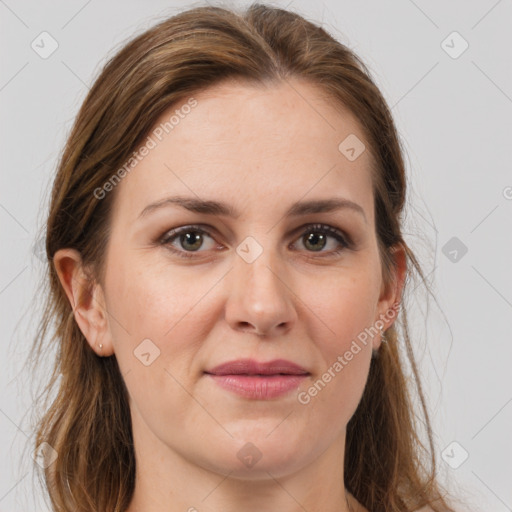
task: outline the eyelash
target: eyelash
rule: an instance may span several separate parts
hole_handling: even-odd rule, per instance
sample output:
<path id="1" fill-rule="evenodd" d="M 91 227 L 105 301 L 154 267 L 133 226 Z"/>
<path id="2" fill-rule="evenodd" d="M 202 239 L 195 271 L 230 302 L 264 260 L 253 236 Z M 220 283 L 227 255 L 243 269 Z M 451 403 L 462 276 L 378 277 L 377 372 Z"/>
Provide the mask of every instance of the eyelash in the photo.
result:
<path id="1" fill-rule="evenodd" d="M 327 256 L 318 256 L 322 258 L 335 257 L 347 249 L 351 249 L 353 245 L 351 239 L 341 231 L 331 226 L 323 224 L 311 224 L 306 226 L 304 231 L 300 234 L 299 238 L 311 233 L 320 233 L 332 236 L 341 244 L 341 247 L 328 253 Z M 172 247 L 171 243 L 182 234 L 190 232 L 205 234 L 213 238 L 209 232 L 198 225 L 190 225 L 173 229 L 166 232 L 163 236 L 159 238 L 158 243 L 167 247 L 172 252 L 182 258 L 194 258 L 197 251 L 188 251 L 178 250 Z"/>

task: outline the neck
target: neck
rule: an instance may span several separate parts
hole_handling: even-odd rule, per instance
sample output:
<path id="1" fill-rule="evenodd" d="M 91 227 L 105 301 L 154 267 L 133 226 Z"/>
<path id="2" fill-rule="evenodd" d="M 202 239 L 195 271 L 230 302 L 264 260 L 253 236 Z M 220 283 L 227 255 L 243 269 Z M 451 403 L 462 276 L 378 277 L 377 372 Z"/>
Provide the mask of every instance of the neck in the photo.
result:
<path id="1" fill-rule="evenodd" d="M 266 467 L 263 459 L 256 464 L 249 473 L 239 474 L 235 465 L 232 469 L 214 467 L 212 462 L 193 460 L 188 451 L 186 458 L 170 447 L 164 444 L 147 429 L 143 432 L 144 426 L 139 424 L 140 429 L 133 428 L 136 457 L 136 483 L 132 500 L 126 512 L 212 512 L 222 510 L 226 512 L 259 512 L 263 510 L 285 512 L 321 511 L 326 512 L 357 512 L 356 503 L 352 496 L 347 496 L 344 485 L 343 464 L 345 434 L 338 438 L 321 454 L 312 455 L 310 463 L 292 472 L 286 472 L 292 463 L 278 467 Z"/>

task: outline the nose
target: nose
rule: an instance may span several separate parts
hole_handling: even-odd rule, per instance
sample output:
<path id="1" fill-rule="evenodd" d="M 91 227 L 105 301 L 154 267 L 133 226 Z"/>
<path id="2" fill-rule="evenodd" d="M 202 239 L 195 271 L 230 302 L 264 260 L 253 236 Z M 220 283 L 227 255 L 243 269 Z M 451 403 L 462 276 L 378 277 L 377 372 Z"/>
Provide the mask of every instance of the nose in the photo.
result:
<path id="1" fill-rule="evenodd" d="M 228 275 L 227 287 L 229 287 L 225 312 L 227 322 L 234 330 L 251 333 L 260 336 L 266 336 L 270 337 L 283 334 L 289 331 L 296 320 L 297 316 L 293 301 L 295 296 L 286 281 L 284 273 L 276 258 L 272 257 L 270 250 L 265 249 L 257 259 L 249 263 L 242 258 L 237 256 L 234 260 L 234 268 Z"/>

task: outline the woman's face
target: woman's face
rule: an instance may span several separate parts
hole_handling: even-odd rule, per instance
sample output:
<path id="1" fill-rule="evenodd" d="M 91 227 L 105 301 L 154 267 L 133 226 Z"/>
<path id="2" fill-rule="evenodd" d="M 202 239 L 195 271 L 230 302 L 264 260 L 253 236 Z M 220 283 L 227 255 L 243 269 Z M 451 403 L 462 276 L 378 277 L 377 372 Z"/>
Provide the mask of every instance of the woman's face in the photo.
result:
<path id="1" fill-rule="evenodd" d="M 347 112 L 336 111 L 315 87 L 298 81 L 263 88 L 230 81 L 193 96 L 188 109 L 186 100 L 170 109 L 156 124 L 145 154 L 117 186 L 103 295 L 109 322 L 98 338 L 103 355 L 115 354 L 128 390 L 137 452 L 156 461 L 179 457 L 207 469 L 250 478 L 291 474 L 325 453 L 343 454 L 345 427 L 357 407 L 367 379 L 372 350 L 378 348 L 381 335 L 361 335 L 390 309 L 396 297 L 384 290 L 376 239 L 369 151 L 362 146 L 363 136 L 357 121 Z M 303 376 L 275 375 L 288 368 L 271 368 L 272 375 L 223 377 L 207 374 L 220 364 L 248 358 L 261 363 L 282 359 L 302 367 Z M 340 208 L 316 208 L 322 201 L 350 201 Z M 179 197 L 186 201 L 181 206 L 166 199 Z M 188 227 L 178 235 L 168 232 L 181 227 Z M 384 321 L 385 330 L 393 321 Z"/>

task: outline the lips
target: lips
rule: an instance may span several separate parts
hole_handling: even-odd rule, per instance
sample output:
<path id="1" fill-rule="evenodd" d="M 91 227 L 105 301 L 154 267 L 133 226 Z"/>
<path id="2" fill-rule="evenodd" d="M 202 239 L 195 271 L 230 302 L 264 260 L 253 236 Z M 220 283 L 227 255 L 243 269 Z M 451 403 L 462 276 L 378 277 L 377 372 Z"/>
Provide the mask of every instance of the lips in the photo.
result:
<path id="1" fill-rule="evenodd" d="M 278 359 L 267 362 L 261 362 L 251 359 L 240 359 L 221 364 L 204 373 L 218 376 L 233 375 L 249 375 L 259 376 L 288 375 L 309 375 L 309 372 L 296 363 L 282 359 Z"/>
<path id="2" fill-rule="evenodd" d="M 259 362 L 252 359 L 240 359 L 219 365 L 205 372 L 206 378 L 210 379 L 223 389 L 235 394 L 245 399 L 258 400 L 266 400 L 279 399 L 288 395 L 299 387 L 303 381 L 310 377 L 310 373 L 299 365 L 290 361 L 280 359 L 267 362 Z"/>

